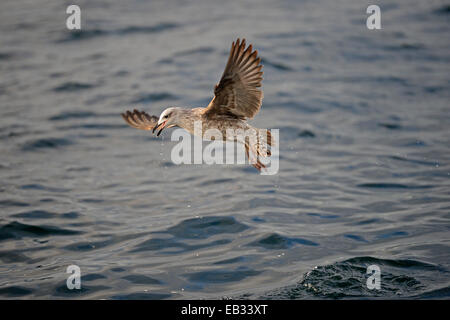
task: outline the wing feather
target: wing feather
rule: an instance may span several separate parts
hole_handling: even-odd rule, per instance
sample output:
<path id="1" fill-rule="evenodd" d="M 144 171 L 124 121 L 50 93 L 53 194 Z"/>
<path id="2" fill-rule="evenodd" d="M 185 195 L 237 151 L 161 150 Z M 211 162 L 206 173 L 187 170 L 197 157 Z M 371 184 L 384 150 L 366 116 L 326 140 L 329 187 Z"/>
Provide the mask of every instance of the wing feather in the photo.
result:
<path id="1" fill-rule="evenodd" d="M 223 74 L 214 91 L 215 96 L 204 111 L 207 116 L 221 115 L 223 114 L 232 115 L 239 118 L 253 118 L 258 112 L 262 104 L 263 94 L 262 90 L 260 89 L 263 78 L 262 65 L 260 65 L 261 60 L 258 56 L 257 50 L 253 50 L 251 43 L 246 49 L 246 43 L 244 38 L 241 42 L 238 38 L 237 41 L 232 43 L 228 60 Z"/>
<path id="2" fill-rule="evenodd" d="M 151 130 L 157 125 L 158 121 L 158 117 L 149 115 L 145 112 L 143 111 L 141 112 L 135 109 L 134 108 L 133 112 L 127 111 L 125 113 L 121 113 L 122 116 L 126 123 L 132 127 L 143 130 Z"/>

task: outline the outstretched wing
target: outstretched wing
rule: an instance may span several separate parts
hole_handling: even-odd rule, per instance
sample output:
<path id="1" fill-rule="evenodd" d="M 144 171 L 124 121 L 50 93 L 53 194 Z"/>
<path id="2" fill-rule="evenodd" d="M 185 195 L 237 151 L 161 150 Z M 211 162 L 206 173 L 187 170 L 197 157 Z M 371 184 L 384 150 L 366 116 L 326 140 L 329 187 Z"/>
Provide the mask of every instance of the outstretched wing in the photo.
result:
<path id="1" fill-rule="evenodd" d="M 221 79 L 215 87 L 214 92 L 215 96 L 205 110 L 206 116 L 212 116 L 215 114 L 231 114 L 239 118 L 253 118 L 258 112 L 261 106 L 263 97 L 263 93 L 260 89 L 262 80 L 262 71 L 261 58 L 257 57 L 257 50 L 253 51 L 251 43 L 246 50 L 245 38 L 241 43 L 238 38 L 237 41 L 233 42 L 227 64 Z"/>
<path id="2" fill-rule="evenodd" d="M 128 124 L 132 127 L 143 130 L 151 130 L 156 126 L 158 121 L 158 117 L 149 115 L 145 112 L 143 111 L 141 112 L 136 109 L 132 111 L 134 112 L 126 111 L 126 113 L 121 113 L 122 116 L 127 124 Z"/>

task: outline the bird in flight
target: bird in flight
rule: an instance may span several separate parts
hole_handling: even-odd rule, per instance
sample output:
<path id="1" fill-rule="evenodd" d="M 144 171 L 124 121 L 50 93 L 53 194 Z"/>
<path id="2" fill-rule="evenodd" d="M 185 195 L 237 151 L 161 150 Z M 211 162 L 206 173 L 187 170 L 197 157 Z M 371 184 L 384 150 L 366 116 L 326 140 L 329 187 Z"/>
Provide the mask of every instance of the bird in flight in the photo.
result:
<path id="1" fill-rule="evenodd" d="M 253 50 L 251 43 L 247 48 L 245 39 L 237 40 L 232 45 L 226 66 L 219 83 L 215 85 L 213 98 L 207 107 L 190 108 L 170 107 L 164 110 L 159 117 L 151 116 L 144 111 L 132 110 L 121 114 L 127 124 L 137 129 L 157 131 L 158 137 L 165 128 L 181 127 L 193 135 L 199 133 L 194 128 L 194 124 L 200 121 L 201 125 L 201 137 L 205 139 L 204 133 L 211 129 L 218 130 L 222 135 L 223 141 L 235 141 L 241 143 L 245 148 L 246 155 L 252 165 L 259 170 L 267 167 L 260 161 L 260 157 L 267 157 L 271 155 L 270 148 L 274 142 L 270 130 L 254 128 L 247 121 L 255 116 L 261 108 L 263 93 L 261 87 L 263 72 L 257 50 Z M 247 133 L 242 136 L 242 132 Z"/>

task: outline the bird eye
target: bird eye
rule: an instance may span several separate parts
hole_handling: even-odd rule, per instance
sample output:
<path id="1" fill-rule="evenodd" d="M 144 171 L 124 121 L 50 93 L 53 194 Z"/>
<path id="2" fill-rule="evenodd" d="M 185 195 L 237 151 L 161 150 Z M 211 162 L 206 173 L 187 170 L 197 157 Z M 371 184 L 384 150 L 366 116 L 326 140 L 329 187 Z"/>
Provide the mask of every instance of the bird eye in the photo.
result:
<path id="1" fill-rule="evenodd" d="M 164 118 L 168 118 L 168 115 L 165 115 Z"/>

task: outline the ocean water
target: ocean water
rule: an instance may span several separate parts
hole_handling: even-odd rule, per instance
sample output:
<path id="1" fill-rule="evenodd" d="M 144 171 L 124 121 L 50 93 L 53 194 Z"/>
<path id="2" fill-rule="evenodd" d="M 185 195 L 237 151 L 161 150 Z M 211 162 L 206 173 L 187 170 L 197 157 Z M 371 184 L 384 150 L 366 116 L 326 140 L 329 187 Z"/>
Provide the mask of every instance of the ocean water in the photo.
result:
<path id="1" fill-rule="evenodd" d="M 4 1 L 0 5 L 0 298 L 37 299 L 241 299 L 450 298 L 450 54 L 450 3 L 446 1 L 376 1 L 381 9 L 381 30 L 366 29 L 367 6 L 372 3 L 364 1 L 163 1 L 75 1 L 81 8 L 81 31 L 68 31 L 65 25 L 67 1 Z M 280 168 L 277 175 L 261 176 L 254 168 L 243 165 L 174 165 L 171 161 L 170 129 L 161 138 L 126 126 L 119 113 L 134 107 L 156 115 L 169 105 L 196 107 L 207 105 L 224 68 L 232 40 L 245 37 L 259 52 L 264 64 L 264 101 L 260 112 L 251 122 L 255 127 L 280 129 Z M 69 290 L 66 285 L 68 265 L 78 265 L 81 270 L 81 290 Z M 381 290 L 366 288 L 369 265 L 380 266 Z"/>

